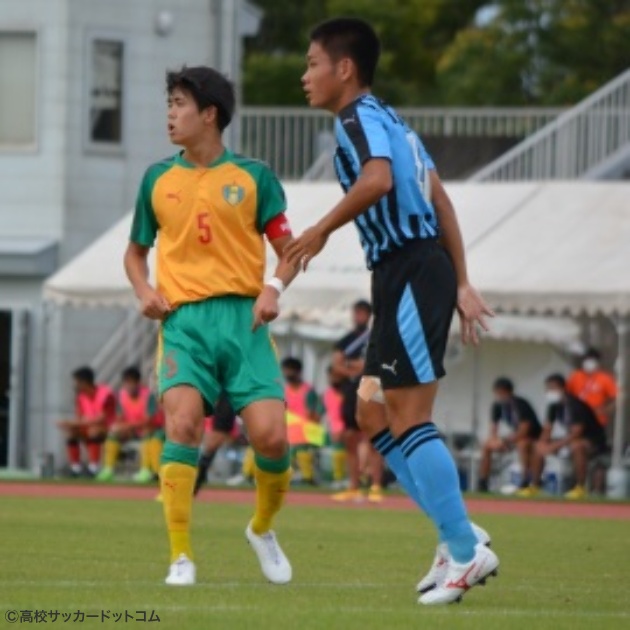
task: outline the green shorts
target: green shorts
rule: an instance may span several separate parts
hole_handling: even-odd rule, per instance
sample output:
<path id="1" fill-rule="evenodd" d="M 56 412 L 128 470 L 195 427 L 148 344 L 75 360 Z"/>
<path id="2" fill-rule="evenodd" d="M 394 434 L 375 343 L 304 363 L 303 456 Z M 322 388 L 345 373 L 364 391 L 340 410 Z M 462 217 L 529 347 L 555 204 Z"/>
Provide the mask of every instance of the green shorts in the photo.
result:
<path id="1" fill-rule="evenodd" d="M 221 296 L 198 302 L 183 304 L 161 324 L 158 357 L 158 388 L 161 395 L 170 388 L 180 385 L 189 385 L 197 389 L 201 394 L 207 409 L 211 409 L 222 390 L 226 391 L 233 408 L 238 412 L 252 402 L 268 399 L 284 400 L 284 386 L 276 351 L 266 325 L 252 332 L 254 298 L 235 296 Z"/>

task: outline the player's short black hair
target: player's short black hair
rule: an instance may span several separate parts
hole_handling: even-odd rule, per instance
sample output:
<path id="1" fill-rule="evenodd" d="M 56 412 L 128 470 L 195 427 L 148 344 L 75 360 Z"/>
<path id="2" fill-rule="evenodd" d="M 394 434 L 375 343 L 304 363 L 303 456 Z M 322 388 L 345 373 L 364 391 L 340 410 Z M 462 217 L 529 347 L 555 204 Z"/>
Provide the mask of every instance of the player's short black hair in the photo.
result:
<path id="1" fill-rule="evenodd" d="M 511 394 L 514 392 L 514 384 L 512 380 L 506 377 L 500 377 L 495 380 L 493 387 L 494 390 L 498 390 L 505 391 Z"/>
<path id="2" fill-rule="evenodd" d="M 358 82 L 363 86 L 371 86 L 374 81 L 374 77 L 380 54 L 380 41 L 371 25 L 358 18 L 342 17 L 328 20 L 317 25 L 310 33 L 310 40 L 319 44 L 335 62 L 346 56 L 353 61 L 357 69 Z"/>
<path id="3" fill-rule="evenodd" d="M 221 133 L 229 124 L 233 116 L 235 108 L 235 94 L 234 85 L 223 75 L 212 68 L 205 66 L 188 67 L 184 66 L 180 71 L 167 71 L 166 78 L 167 92 L 170 96 L 176 88 L 186 91 L 191 95 L 197 105 L 199 112 L 211 106 L 216 106 L 218 114 L 217 119 L 219 129 Z"/>
<path id="4" fill-rule="evenodd" d="M 129 366 L 123 371 L 122 376 L 122 381 L 128 380 L 132 380 L 136 382 L 141 382 L 141 373 L 139 369 L 135 366 Z"/>
<path id="5" fill-rule="evenodd" d="M 94 371 L 91 367 L 87 366 L 81 366 L 73 371 L 72 376 L 75 380 L 91 385 L 95 385 L 95 375 Z"/>
<path id="6" fill-rule="evenodd" d="M 295 357 L 288 357 L 282 360 L 281 367 L 284 369 L 292 370 L 301 373 L 303 369 L 303 364 L 301 360 Z"/>
<path id="7" fill-rule="evenodd" d="M 555 373 L 548 375 L 544 382 L 548 385 L 556 385 L 565 390 L 566 385 L 566 381 L 563 375 L 559 373 Z"/>
<path id="8" fill-rule="evenodd" d="M 366 312 L 371 315 L 373 310 L 372 307 L 371 303 L 366 300 L 357 300 L 353 305 L 353 310 L 361 310 Z"/>
<path id="9" fill-rule="evenodd" d="M 601 353 L 595 348 L 591 347 L 586 350 L 586 351 L 583 356 L 583 359 L 589 359 L 589 358 L 598 360 L 599 362 L 601 359 Z"/>

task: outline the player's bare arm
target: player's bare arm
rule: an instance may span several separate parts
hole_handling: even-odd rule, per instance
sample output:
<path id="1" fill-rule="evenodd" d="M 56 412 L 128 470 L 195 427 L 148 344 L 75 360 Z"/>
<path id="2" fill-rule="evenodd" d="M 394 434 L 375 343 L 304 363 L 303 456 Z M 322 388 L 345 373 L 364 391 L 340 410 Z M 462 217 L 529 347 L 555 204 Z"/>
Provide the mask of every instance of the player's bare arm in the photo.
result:
<path id="1" fill-rule="evenodd" d="M 367 161 L 362 168 L 361 175 L 340 202 L 316 224 L 306 230 L 287 247 L 288 262 L 292 264 L 301 264 L 305 270 L 308 262 L 322 250 L 328 238 L 332 233 L 364 212 L 390 191 L 393 184 L 390 162 L 385 159 L 375 158 Z"/>
<path id="2" fill-rule="evenodd" d="M 280 311 L 279 302 L 280 290 L 269 284 L 265 284 L 253 307 L 254 318 L 252 328 L 253 332 L 262 324 L 272 321 L 278 317 Z M 278 262 L 274 273 L 274 277 L 280 280 L 286 289 L 299 272 L 299 265 L 290 264 L 287 259 L 285 252 L 286 247 L 292 241 L 292 236 L 288 234 L 272 239 L 269 241 L 278 258 Z"/>
<path id="3" fill-rule="evenodd" d="M 355 378 L 359 376 L 363 373 L 364 365 L 364 359 L 349 360 L 343 352 L 339 350 L 334 350 L 331 361 L 334 371 L 345 378 Z"/>
<path id="4" fill-rule="evenodd" d="M 162 320 L 171 310 L 170 305 L 166 299 L 149 284 L 149 273 L 147 260 L 149 249 L 136 243 L 130 242 L 125 253 L 124 260 L 125 271 L 137 297 L 140 302 L 140 309 L 143 315 L 151 319 Z"/>
<path id="5" fill-rule="evenodd" d="M 456 273 L 458 289 L 457 306 L 461 327 L 461 336 L 463 343 L 471 342 L 476 345 L 479 341 L 477 325 L 481 326 L 485 331 L 489 328 L 485 318 L 494 316 L 494 312 L 470 283 L 468 277 L 463 240 L 453 205 L 436 171 L 432 170 L 430 174 L 430 179 L 432 195 L 432 202 L 439 222 L 443 245 L 451 257 Z"/>

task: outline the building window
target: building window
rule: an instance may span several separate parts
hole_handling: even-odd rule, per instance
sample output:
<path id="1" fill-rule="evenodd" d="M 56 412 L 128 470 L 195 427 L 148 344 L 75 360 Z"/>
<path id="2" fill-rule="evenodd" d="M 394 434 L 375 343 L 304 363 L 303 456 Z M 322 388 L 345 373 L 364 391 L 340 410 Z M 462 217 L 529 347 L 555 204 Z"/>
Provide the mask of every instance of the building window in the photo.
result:
<path id="1" fill-rule="evenodd" d="M 89 142 L 91 146 L 120 146 L 123 142 L 123 88 L 124 46 L 122 42 L 103 38 L 96 38 L 91 41 L 90 60 L 91 66 L 89 92 Z"/>
<path id="2" fill-rule="evenodd" d="M 36 34 L 31 32 L 0 31 L 0 147 L 11 147 L 34 146 L 36 142 L 36 84 L 37 80 L 36 47 Z"/>

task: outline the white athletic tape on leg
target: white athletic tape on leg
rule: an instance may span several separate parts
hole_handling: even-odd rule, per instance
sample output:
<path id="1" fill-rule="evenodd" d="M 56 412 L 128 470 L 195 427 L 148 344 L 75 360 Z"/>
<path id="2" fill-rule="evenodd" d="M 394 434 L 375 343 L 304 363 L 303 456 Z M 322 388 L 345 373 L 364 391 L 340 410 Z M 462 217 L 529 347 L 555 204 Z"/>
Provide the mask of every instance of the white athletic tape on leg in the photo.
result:
<path id="1" fill-rule="evenodd" d="M 357 393 L 360 398 L 366 402 L 375 402 L 381 404 L 385 402 L 382 388 L 380 378 L 372 376 L 362 376 Z"/>

